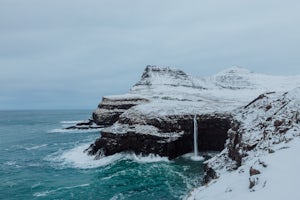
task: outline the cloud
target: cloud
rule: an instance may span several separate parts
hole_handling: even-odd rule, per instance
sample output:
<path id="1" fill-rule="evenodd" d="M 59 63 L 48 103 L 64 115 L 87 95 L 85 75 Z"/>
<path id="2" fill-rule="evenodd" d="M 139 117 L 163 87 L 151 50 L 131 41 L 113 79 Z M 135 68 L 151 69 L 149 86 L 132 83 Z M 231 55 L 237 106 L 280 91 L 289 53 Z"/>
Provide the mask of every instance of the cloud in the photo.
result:
<path id="1" fill-rule="evenodd" d="M 34 108 L 36 104 L 33 100 L 44 102 L 38 107 L 49 108 L 57 107 L 84 108 L 91 108 L 97 104 L 102 95 L 122 93 L 127 91 L 138 79 L 147 64 L 152 64 L 172 66 L 179 68 L 191 74 L 206 76 L 233 65 L 240 65 L 257 72 L 279 74 L 290 74 L 299 73 L 300 60 L 298 60 L 300 36 L 298 1 L 289 0 L 285 1 L 239 1 L 235 0 L 221 1 L 214 0 L 205 2 L 193 0 L 184 1 L 174 0 L 157 1 L 133 0 L 119 1 L 89 0 L 85 1 L 73 0 L 48 1 L 32 0 L 23 1 L 19 0 L 0 0 L 0 78 L 1 104 L 0 109 L 5 109 L 17 107 Z M 92 99 L 89 101 L 72 103 L 74 99 Z"/>

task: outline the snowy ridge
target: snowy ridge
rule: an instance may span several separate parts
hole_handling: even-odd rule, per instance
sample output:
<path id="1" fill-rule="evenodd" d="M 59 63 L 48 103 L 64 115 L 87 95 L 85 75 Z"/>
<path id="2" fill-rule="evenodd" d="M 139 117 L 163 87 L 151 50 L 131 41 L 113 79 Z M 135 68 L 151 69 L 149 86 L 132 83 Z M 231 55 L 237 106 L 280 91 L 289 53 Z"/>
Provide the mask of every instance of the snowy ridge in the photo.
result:
<path id="1" fill-rule="evenodd" d="M 300 85 L 300 76 L 292 76 L 288 77 L 280 76 L 273 76 L 253 73 L 246 69 L 239 67 L 232 67 L 209 77 L 197 78 L 189 75 L 180 70 L 167 67 L 147 66 L 139 82 L 131 88 L 128 94 L 103 97 L 112 100 L 117 100 L 139 98 L 148 100 L 147 102 L 139 103 L 135 106 L 125 112 L 124 115 L 138 115 L 135 113 L 140 113 L 139 115 L 155 116 L 181 114 L 199 114 L 217 112 L 226 112 L 231 111 L 251 101 L 259 95 L 266 92 L 275 91 L 279 92 L 290 90 Z"/>
<path id="2" fill-rule="evenodd" d="M 136 84 L 134 86 L 132 89 L 133 91 L 136 90 L 143 89 L 141 88 L 159 85 L 180 86 L 189 87 L 202 88 L 198 81 L 198 83 L 193 81 L 193 78 L 182 71 L 177 69 L 175 69 L 168 67 L 164 67 L 152 66 L 148 65 L 145 69 L 140 81 Z"/>
<path id="3" fill-rule="evenodd" d="M 215 84 L 214 85 L 220 88 L 235 89 L 255 89 L 257 86 L 255 82 L 251 82 L 251 77 L 252 73 L 248 70 L 243 68 L 234 66 L 234 67 L 224 70 L 215 75 L 211 77 L 211 81 Z"/>
<path id="4" fill-rule="evenodd" d="M 196 189 L 192 193 L 187 199 L 226 199 L 230 200 L 239 199 L 264 199 L 282 199 L 286 193 L 283 191 L 290 191 L 289 187 L 293 188 L 295 186 L 288 184 L 289 181 L 285 182 L 285 186 L 278 188 L 277 184 L 280 185 L 281 179 L 287 180 L 286 176 L 280 175 L 287 173 L 286 169 L 290 167 L 276 167 L 276 165 L 284 165 L 287 163 L 281 163 L 280 158 L 291 164 L 299 166 L 300 162 L 296 160 L 297 155 L 291 159 L 281 158 L 277 155 L 288 157 L 292 155 L 297 154 L 296 150 L 299 149 L 300 142 L 299 138 L 300 134 L 300 117 L 299 113 L 300 103 L 300 87 L 284 93 L 269 93 L 261 95 L 256 99 L 244 107 L 240 108 L 235 111 L 235 118 L 242 123 L 238 131 L 229 130 L 231 137 L 240 137 L 239 141 L 237 145 L 233 147 L 229 138 L 226 147 L 219 155 L 208 161 L 208 166 L 216 171 L 219 178 L 211 182 L 206 186 Z M 229 157 L 230 148 L 234 148 L 242 158 L 240 167 L 236 169 L 237 163 Z M 294 192 L 288 195 L 293 199 L 299 199 L 300 195 Z M 298 174 L 295 170 L 292 177 L 300 180 L 299 176 L 294 176 Z M 273 178 L 280 177 L 280 179 Z"/>

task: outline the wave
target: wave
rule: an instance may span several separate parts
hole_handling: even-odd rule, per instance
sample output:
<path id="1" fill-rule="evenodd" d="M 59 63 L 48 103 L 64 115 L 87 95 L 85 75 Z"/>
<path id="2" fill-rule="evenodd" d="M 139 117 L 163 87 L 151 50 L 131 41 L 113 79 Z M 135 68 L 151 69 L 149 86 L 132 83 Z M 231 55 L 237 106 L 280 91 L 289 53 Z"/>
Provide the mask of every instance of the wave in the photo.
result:
<path id="1" fill-rule="evenodd" d="M 139 154 L 141 155 L 132 154 L 128 154 L 127 153 L 126 158 L 139 163 L 146 163 L 163 162 L 169 162 L 170 160 L 166 157 L 162 157 L 158 155 L 152 154 L 150 154 L 146 156 Z"/>
<path id="2" fill-rule="evenodd" d="M 41 144 L 43 145 L 39 145 L 25 148 L 27 150 L 33 150 L 37 149 L 48 146 L 48 144 Z"/>
<path id="3" fill-rule="evenodd" d="M 90 185 L 91 184 L 83 184 L 79 185 L 66 187 L 62 187 L 54 190 L 48 190 L 41 192 L 37 192 L 33 194 L 33 196 L 38 197 L 43 197 L 47 196 L 52 193 L 62 190 L 71 189 L 81 187 L 86 187 Z"/>
<path id="4" fill-rule="evenodd" d="M 58 152 L 49 156 L 46 160 L 50 161 L 57 164 L 62 167 L 80 168 L 83 169 L 95 168 L 108 165 L 122 158 L 122 154 L 116 154 L 111 156 L 103 157 L 99 159 L 95 159 L 95 157 L 94 156 L 90 156 L 85 153 L 84 154 L 84 150 L 88 148 L 91 143 L 86 143 L 78 146 L 69 150 L 67 150 L 63 152 Z"/>
<path id="5" fill-rule="evenodd" d="M 148 156 L 137 155 L 133 153 L 117 153 L 113 155 L 109 156 L 104 156 L 96 160 L 94 156 L 90 156 L 83 151 L 88 148 L 91 142 L 87 143 L 81 144 L 73 148 L 65 151 L 59 151 L 53 154 L 46 157 L 46 160 L 56 164 L 56 166 L 65 167 L 78 168 L 85 169 L 96 168 L 108 165 L 121 160 L 130 160 L 134 162 L 143 163 L 166 162 L 170 162 L 167 157 L 161 157 L 157 155 L 152 154 L 146 155 Z"/>
<path id="6" fill-rule="evenodd" d="M 83 120 L 76 120 L 74 121 L 60 121 L 61 124 L 75 124 L 80 123 L 85 121 Z"/>
<path id="7" fill-rule="evenodd" d="M 3 164 L 10 166 L 15 166 L 16 165 L 16 161 L 8 161 Z"/>
<path id="8" fill-rule="evenodd" d="M 69 129 L 60 128 L 56 129 L 53 129 L 47 132 L 50 133 L 87 133 L 94 132 L 98 132 L 102 130 L 102 128 L 90 129 L 82 129 L 84 130 L 76 129 Z"/>

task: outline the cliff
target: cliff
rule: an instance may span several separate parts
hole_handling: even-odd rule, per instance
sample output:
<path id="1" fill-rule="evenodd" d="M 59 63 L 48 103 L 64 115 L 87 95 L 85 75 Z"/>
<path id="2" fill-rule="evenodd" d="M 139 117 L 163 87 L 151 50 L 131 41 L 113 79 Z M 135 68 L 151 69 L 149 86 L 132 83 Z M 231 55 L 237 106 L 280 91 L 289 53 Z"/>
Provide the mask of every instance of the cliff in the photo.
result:
<path id="1" fill-rule="evenodd" d="M 222 71 L 215 75 L 208 77 L 197 78 L 189 75 L 180 70 L 167 67 L 147 66 L 141 78 L 130 90 L 127 94 L 104 97 L 88 122 L 79 124 L 70 128 L 102 127 L 101 136 L 86 150 L 89 154 L 99 158 L 121 152 L 133 152 L 137 154 L 157 154 L 172 159 L 189 152 L 193 151 L 193 119 L 195 114 L 198 126 L 198 150 L 203 151 L 212 150 L 221 152 L 216 156 L 205 162 L 205 176 L 203 180 L 204 186 L 194 190 L 186 199 L 223 199 L 223 194 L 227 195 L 229 200 L 233 198 L 230 194 L 233 189 L 237 191 L 255 191 L 265 187 L 267 182 L 263 173 L 268 167 L 269 163 L 262 159 L 275 152 L 288 148 L 287 144 L 300 134 L 299 112 L 300 104 L 300 76 L 273 76 L 253 73 L 246 69 L 234 67 Z M 230 182 L 232 173 L 236 179 L 232 179 L 239 186 L 233 187 Z M 215 188 L 214 191 L 221 191 L 218 197 L 208 188 Z M 246 187 L 242 187 L 237 183 L 242 180 Z M 220 179 L 219 183 L 216 179 Z"/>
<path id="2" fill-rule="evenodd" d="M 232 67 L 210 77 L 198 78 L 189 75 L 180 70 L 174 69 L 167 67 L 147 66 L 139 81 L 133 86 L 127 94 L 103 97 L 102 101 L 95 112 L 93 113 L 91 121 L 99 127 L 103 127 L 100 137 L 87 150 L 90 155 L 95 155 L 99 157 L 110 155 L 120 152 L 134 152 L 138 154 L 157 154 L 161 156 L 166 156 L 172 159 L 189 152 L 193 151 L 193 116 L 197 115 L 198 128 L 199 132 L 198 139 L 199 149 L 203 151 L 212 150 L 220 151 L 224 149 L 226 141 L 230 135 L 228 130 L 239 129 L 241 122 L 236 116 L 236 109 L 246 105 L 262 93 L 270 91 L 280 91 L 289 89 L 294 87 L 300 82 L 298 77 L 292 77 L 294 82 L 290 81 L 287 77 L 271 76 L 252 73 L 249 70 L 238 67 Z M 235 153 L 239 151 L 232 148 L 231 157 L 239 163 L 240 154 Z M 292 84 L 286 84 L 288 82 Z"/>
<path id="3" fill-rule="evenodd" d="M 298 199 L 300 196 L 290 189 L 296 184 L 289 181 L 292 179 L 299 180 L 295 168 L 298 170 L 299 162 L 297 158 L 300 132 L 300 118 L 299 114 L 300 102 L 300 88 L 296 88 L 287 92 L 273 92 L 262 94 L 248 104 L 233 111 L 233 115 L 235 120 L 239 121 L 240 125 L 229 129 L 228 134 L 228 139 L 224 150 L 219 154 L 206 162 L 206 175 L 204 179 L 205 186 L 194 190 L 186 199 L 246 199 L 255 199 L 264 197 L 268 199 L 282 199 L 288 192 L 291 199 Z M 259 191 L 259 193 L 252 193 L 255 191 Z M 220 179 L 215 182 L 214 179 Z"/>

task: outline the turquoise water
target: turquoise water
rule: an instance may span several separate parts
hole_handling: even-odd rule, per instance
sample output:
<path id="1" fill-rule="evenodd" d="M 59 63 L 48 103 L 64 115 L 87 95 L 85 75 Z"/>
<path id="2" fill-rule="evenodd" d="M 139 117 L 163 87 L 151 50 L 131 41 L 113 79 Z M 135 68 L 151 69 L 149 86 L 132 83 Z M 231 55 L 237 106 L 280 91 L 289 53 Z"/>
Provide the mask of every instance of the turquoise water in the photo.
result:
<path id="1" fill-rule="evenodd" d="M 106 199 L 181 199 L 194 187 L 200 184 L 203 170 L 202 162 L 195 162 L 186 157 L 182 157 L 172 161 L 154 156 L 143 157 L 131 154 L 118 154 L 98 160 L 84 154 L 83 150 L 100 135 L 100 131 L 89 132 L 63 131 L 61 128 L 70 124 L 75 121 L 89 118 L 91 111 L 0 111 L 0 199 Z"/>

